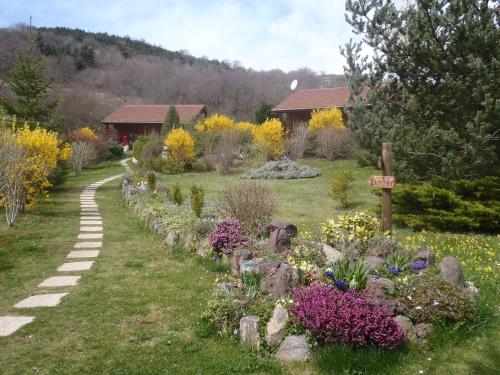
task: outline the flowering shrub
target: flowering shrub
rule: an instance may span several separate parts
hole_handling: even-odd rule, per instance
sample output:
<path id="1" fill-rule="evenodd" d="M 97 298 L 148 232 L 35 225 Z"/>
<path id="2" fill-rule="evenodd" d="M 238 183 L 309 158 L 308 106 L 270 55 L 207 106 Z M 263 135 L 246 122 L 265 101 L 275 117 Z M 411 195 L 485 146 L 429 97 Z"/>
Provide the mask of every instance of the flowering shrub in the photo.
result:
<path id="1" fill-rule="evenodd" d="M 216 230 L 209 236 L 208 240 L 209 244 L 213 247 L 216 252 L 227 254 L 232 254 L 233 252 L 238 246 L 247 241 L 247 237 L 239 221 L 233 218 L 229 218 L 216 223 Z"/>
<path id="2" fill-rule="evenodd" d="M 365 243 L 378 234 L 381 229 L 381 225 L 378 219 L 365 213 L 355 213 L 354 215 L 348 214 L 340 215 L 337 221 L 331 219 L 323 224 L 322 232 L 326 242 L 330 244 L 333 244 L 344 239 L 348 241 L 358 241 Z"/>
<path id="3" fill-rule="evenodd" d="M 277 119 L 268 119 L 261 126 L 256 126 L 253 132 L 253 143 L 266 160 L 271 160 L 269 159 L 280 157 L 285 153 L 284 132 L 282 123 Z"/>
<path id="4" fill-rule="evenodd" d="M 235 124 L 234 120 L 224 115 L 217 114 L 213 114 L 197 124 L 196 123 L 195 129 L 200 132 L 208 132 L 223 131 L 234 130 Z"/>
<path id="5" fill-rule="evenodd" d="M 391 294 L 395 297 L 397 297 L 407 306 L 408 310 L 407 315 L 416 322 L 446 323 L 469 322 L 473 321 L 475 317 L 474 303 L 468 298 L 454 285 L 436 276 L 429 274 L 423 274 L 397 279 L 394 290 Z"/>
<path id="6" fill-rule="evenodd" d="M 315 285 L 298 289 L 293 296 L 294 303 L 291 310 L 293 315 L 305 328 L 309 330 L 317 341 L 322 344 L 331 344 L 340 342 L 357 347 L 376 345 L 385 349 L 390 349 L 400 344 L 404 337 L 404 333 L 393 318 L 383 309 L 369 303 L 363 299 L 363 295 L 353 291 L 343 292 L 325 285 Z"/>
<path id="7" fill-rule="evenodd" d="M 330 109 L 319 109 L 312 112 L 311 118 L 308 123 L 310 132 L 312 131 L 324 128 L 344 128 L 344 123 L 342 111 L 338 108 L 332 108 Z"/>
<path id="8" fill-rule="evenodd" d="M 193 139 L 189 133 L 185 130 L 181 128 L 176 128 L 170 131 L 164 142 L 169 149 L 171 153 L 172 157 L 179 165 L 183 166 L 190 161 L 194 160 L 194 143 Z"/>

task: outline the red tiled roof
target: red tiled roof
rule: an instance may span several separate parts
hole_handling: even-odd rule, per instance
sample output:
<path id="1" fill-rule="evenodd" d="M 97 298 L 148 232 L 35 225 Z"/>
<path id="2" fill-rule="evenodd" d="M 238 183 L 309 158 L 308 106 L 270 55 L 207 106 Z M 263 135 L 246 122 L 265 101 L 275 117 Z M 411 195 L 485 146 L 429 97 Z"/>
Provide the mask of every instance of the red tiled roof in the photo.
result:
<path id="1" fill-rule="evenodd" d="M 167 113 L 171 105 L 123 105 L 102 120 L 102 123 L 116 124 L 117 123 L 163 123 Z M 190 122 L 205 109 L 205 105 L 199 104 L 195 104 L 191 105 L 175 105 L 181 123 L 188 123 Z"/>
<path id="2" fill-rule="evenodd" d="M 348 87 L 336 87 L 338 88 L 308 89 L 298 90 L 294 92 L 279 104 L 272 109 L 277 112 L 281 111 L 324 108 L 339 107 L 345 107 L 349 105 L 349 91 Z"/>

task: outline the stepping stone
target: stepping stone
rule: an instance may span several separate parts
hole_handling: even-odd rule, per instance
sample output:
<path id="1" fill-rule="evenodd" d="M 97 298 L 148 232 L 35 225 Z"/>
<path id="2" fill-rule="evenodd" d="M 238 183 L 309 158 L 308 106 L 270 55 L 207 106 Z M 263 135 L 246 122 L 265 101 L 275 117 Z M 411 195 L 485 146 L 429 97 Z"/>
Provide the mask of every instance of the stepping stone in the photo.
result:
<path id="1" fill-rule="evenodd" d="M 81 211 L 85 213 L 88 212 L 94 212 L 98 213 L 99 211 L 97 207 L 83 207 L 82 206 Z"/>
<path id="2" fill-rule="evenodd" d="M 32 322 L 36 318 L 27 316 L 0 316 L 0 336 L 8 336 L 10 335 L 25 325 Z"/>
<path id="3" fill-rule="evenodd" d="M 67 256 L 67 258 L 72 258 L 70 259 L 79 258 L 94 258 L 98 257 L 100 251 L 98 250 L 72 250 Z"/>
<path id="4" fill-rule="evenodd" d="M 79 200 L 81 201 L 79 202 L 87 204 L 92 204 L 96 202 L 95 199 L 92 198 L 84 199 L 83 198 Z"/>
<path id="5" fill-rule="evenodd" d="M 55 277 L 50 277 L 38 285 L 38 287 L 55 287 L 72 286 L 77 285 L 78 282 L 81 277 L 82 276 L 53 276 Z"/>
<path id="6" fill-rule="evenodd" d="M 95 261 L 84 261 L 80 262 L 73 262 L 63 263 L 57 270 L 57 271 L 62 272 L 67 272 L 78 271 L 89 270 L 92 266 L 94 262 Z"/>
<path id="7" fill-rule="evenodd" d="M 102 225 L 102 220 L 89 220 L 81 218 L 83 219 L 80 221 L 80 225 Z"/>
<path id="8" fill-rule="evenodd" d="M 98 208 L 98 205 L 96 204 L 81 204 L 81 208 Z"/>
<path id="9" fill-rule="evenodd" d="M 69 293 L 55 293 L 53 294 L 40 294 L 31 296 L 17 303 L 14 307 L 17 308 L 27 308 L 48 307 L 53 307 L 58 305 L 63 297 Z"/>
<path id="10" fill-rule="evenodd" d="M 80 226 L 80 231 L 83 232 L 101 232 L 103 231 L 103 227 L 101 226 L 82 226 L 81 228 Z"/>
<path id="11" fill-rule="evenodd" d="M 81 216 L 80 219 L 83 220 L 101 220 L 101 216 L 99 214 L 87 213 L 86 214 Z"/>
<path id="12" fill-rule="evenodd" d="M 74 247 L 75 248 L 98 248 L 102 247 L 102 241 L 97 241 L 95 242 L 77 242 Z"/>
<path id="13" fill-rule="evenodd" d="M 103 238 L 103 234 L 101 233 L 82 233 L 84 234 L 79 234 L 77 238 L 80 239 L 101 239 Z"/>

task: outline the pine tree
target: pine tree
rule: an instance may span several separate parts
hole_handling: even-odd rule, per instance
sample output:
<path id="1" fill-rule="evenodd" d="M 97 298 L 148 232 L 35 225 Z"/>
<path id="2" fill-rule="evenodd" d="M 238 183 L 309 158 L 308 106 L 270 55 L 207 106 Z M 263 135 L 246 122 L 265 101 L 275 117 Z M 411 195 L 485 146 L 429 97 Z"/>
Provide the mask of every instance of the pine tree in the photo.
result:
<path id="1" fill-rule="evenodd" d="M 347 60 L 346 71 L 353 102 L 352 108 L 348 115 L 348 127 L 363 146 L 376 155 L 380 154 L 382 142 L 391 141 L 395 149 L 396 161 L 395 169 L 399 180 L 428 180 L 433 174 L 449 178 L 475 178 L 494 173 L 500 159 L 499 140 L 500 133 L 500 17 L 494 5 L 486 0 L 416 1 L 399 8 L 390 0 L 347 0 L 346 5 L 348 21 L 356 33 L 364 36 L 360 45 L 350 42 L 342 51 Z M 374 50 L 373 59 L 361 57 L 362 42 Z M 367 87 L 371 89 L 366 98 L 360 96 L 362 89 Z"/>
<path id="2" fill-rule="evenodd" d="M 176 106 L 171 105 L 169 109 L 166 116 L 163 124 L 161 130 L 161 137 L 164 138 L 170 131 L 171 130 L 176 127 L 180 124 L 180 119 L 177 111 L 175 107 Z"/>
<path id="3" fill-rule="evenodd" d="M 39 57 L 34 56 L 30 52 L 19 55 L 16 64 L 6 77 L 6 81 L 8 88 L 12 95 L 4 96 L 0 99 L 0 104 L 9 115 L 15 115 L 20 119 L 28 121 L 31 123 L 37 122 L 46 126 L 48 121 L 54 110 L 58 102 L 48 100 L 49 91 L 51 87 L 51 83 L 45 76 L 42 61 Z"/>
<path id="4" fill-rule="evenodd" d="M 274 117 L 271 111 L 273 107 L 272 105 L 266 102 L 260 102 L 254 116 L 255 117 L 255 121 L 257 124 L 261 124 L 265 122 L 268 119 L 270 119 Z"/>

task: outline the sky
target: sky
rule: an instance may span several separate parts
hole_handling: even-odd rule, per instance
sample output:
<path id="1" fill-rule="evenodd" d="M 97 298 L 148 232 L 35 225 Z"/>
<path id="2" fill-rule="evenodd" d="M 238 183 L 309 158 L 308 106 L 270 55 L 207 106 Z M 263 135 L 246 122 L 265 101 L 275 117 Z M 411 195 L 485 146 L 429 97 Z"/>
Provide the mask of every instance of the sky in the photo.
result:
<path id="1" fill-rule="evenodd" d="M 82 0 L 78 1 L 32 0 L 0 0 L 0 27 L 8 27 L 21 22 L 28 23 L 31 14 L 34 26 L 63 26 L 97 32 L 105 32 L 122 36 L 127 35 L 135 39 L 141 39 L 171 50 L 186 50 L 191 54 L 198 57 L 204 56 L 221 60 L 238 61 L 245 67 L 260 70 L 280 69 L 286 71 L 308 67 L 319 73 L 342 74 L 345 61 L 338 49 L 354 37 L 344 17 L 344 0 L 176 0 Z"/>

